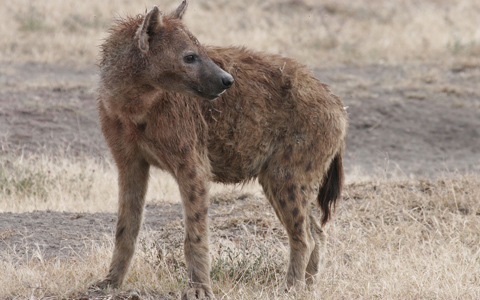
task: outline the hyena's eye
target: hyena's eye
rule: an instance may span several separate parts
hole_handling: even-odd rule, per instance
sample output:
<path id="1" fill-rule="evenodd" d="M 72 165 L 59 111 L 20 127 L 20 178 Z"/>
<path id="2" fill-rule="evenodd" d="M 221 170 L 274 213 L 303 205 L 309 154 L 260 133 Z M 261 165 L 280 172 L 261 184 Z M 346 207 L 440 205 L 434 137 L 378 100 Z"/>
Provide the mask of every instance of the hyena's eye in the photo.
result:
<path id="1" fill-rule="evenodd" d="M 195 55 L 188 55 L 184 57 L 184 61 L 187 63 L 191 63 L 195 62 L 196 58 Z"/>

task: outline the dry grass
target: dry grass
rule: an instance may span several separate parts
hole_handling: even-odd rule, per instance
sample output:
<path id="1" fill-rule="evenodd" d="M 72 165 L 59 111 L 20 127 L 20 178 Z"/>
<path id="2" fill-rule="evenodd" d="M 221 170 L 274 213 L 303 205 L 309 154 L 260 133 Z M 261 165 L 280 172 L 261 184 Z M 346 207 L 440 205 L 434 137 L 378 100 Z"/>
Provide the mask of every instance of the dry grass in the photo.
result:
<path id="1" fill-rule="evenodd" d="M 27 212 L 37 210 L 72 211 L 99 212 L 116 212 L 116 175 L 111 164 L 107 163 L 103 164 L 93 159 L 76 160 L 72 158 L 60 157 L 50 158 L 45 156 L 41 157 L 31 157 L 4 155 L 0 157 L 0 212 Z"/>
<path id="2" fill-rule="evenodd" d="M 354 63 L 398 63 L 410 60 L 444 61 L 456 57 L 478 58 L 480 54 L 480 2 L 473 0 L 458 0 L 453 3 L 447 0 L 413 1 L 395 0 L 391 1 L 369 0 L 352 1 L 314 0 L 246 0 L 240 1 L 218 0 L 192 0 L 185 21 L 203 43 L 221 45 L 242 45 L 259 50 L 264 50 L 294 57 L 311 65 Z M 140 13 L 156 4 L 166 12 L 176 7 L 181 0 L 145 1 L 69 1 L 53 0 L 43 1 L 21 0 L 5 0 L 0 3 L 0 34 L 1 62 L 23 62 L 32 61 L 78 65 L 91 64 L 96 60 L 98 49 L 108 27 L 115 17 Z"/>
<path id="3" fill-rule="evenodd" d="M 284 295 L 281 290 L 288 252 L 286 237 L 273 211 L 260 194 L 239 197 L 239 192 L 223 192 L 214 196 L 211 214 L 212 222 L 212 276 L 214 292 L 222 299 L 446 299 L 478 299 L 480 295 L 480 251 L 478 245 L 480 238 L 480 179 L 477 175 L 448 174 L 435 179 L 374 179 L 351 178 L 333 220 L 326 229 L 329 235 L 322 273 L 317 286 L 303 295 Z M 169 223 L 164 229 L 142 232 L 134 262 L 125 284 L 120 290 L 102 293 L 87 291 L 88 285 L 106 273 L 112 249 L 112 241 L 110 237 L 101 244 L 86 244 L 84 252 L 67 259 L 44 259 L 40 250 L 21 262 L 7 258 L 0 261 L 0 299 L 53 299 L 91 297 L 108 300 L 112 295 L 123 300 L 138 294 L 142 299 L 176 298 L 184 285 L 186 276 L 183 255 L 183 230 L 182 221 Z M 106 202 L 95 209 L 104 210 L 107 205 L 114 207 L 115 196 L 112 192 L 115 171 L 110 164 L 86 160 L 71 161 L 60 159 L 54 161 L 38 158 L 15 158 L 10 157 L 9 162 L 14 168 L 3 160 L 0 199 L 2 206 L 14 196 L 21 201 L 15 210 L 25 207 L 36 208 L 47 199 L 51 199 L 41 209 L 87 210 L 86 206 L 94 205 L 90 197 L 106 197 Z M 49 167 L 50 173 L 41 180 L 31 179 L 31 188 L 24 188 L 27 184 L 19 184 L 26 174 L 37 174 Z M 68 197 L 83 197 L 83 205 L 75 207 Z M 68 193 L 58 204 L 52 200 L 59 195 L 58 188 Z M 8 234 L 2 240 L 8 241 Z"/>
<path id="4" fill-rule="evenodd" d="M 116 168 L 112 162 L 89 158 L 75 159 L 71 157 L 53 156 L 18 156 L 0 153 L 0 212 L 14 212 L 19 213 L 37 210 L 46 210 L 72 212 L 117 212 L 117 197 L 118 193 Z M 174 179 L 165 172 L 152 168 L 147 197 L 147 204 L 164 203 L 178 203 L 180 198 L 178 187 Z M 231 192 L 241 186 L 226 186 L 215 183 L 212 187 L 212 193 Z M 245 186 L 244 190 L 253 193 L 261 193 L 257 186 L 251 184 Z"/>

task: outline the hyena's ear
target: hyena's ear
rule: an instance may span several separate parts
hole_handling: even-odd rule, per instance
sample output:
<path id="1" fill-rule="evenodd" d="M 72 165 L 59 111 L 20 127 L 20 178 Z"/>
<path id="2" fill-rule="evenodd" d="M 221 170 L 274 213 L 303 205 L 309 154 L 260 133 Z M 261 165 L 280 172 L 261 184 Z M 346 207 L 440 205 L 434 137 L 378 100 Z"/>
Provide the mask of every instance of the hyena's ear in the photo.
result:
<path id="1" fill-rule="evenodd" d="M 162 14 L 159 10 L 157 6 L 154 6 L 152 10 L 151 10 L 146 14 L 144 19 L 141 25 L 138 29 L 136 33 L 136 37 L 138 40 L 138 45 L 141 51 L 145 53 L 149 52 L 149 42 L 150 36 L 156 32 L 156 30 L 160 28 L 162 24 L 161 14 Z"/>
<path id="2" fill-rule="evenodd" d="M 181 20 L 185 12 L 188 5 L 188 1 L 187 0 L 183 0 L 179 7 L 173 12 L 173 17 L 174 17 Z"/>

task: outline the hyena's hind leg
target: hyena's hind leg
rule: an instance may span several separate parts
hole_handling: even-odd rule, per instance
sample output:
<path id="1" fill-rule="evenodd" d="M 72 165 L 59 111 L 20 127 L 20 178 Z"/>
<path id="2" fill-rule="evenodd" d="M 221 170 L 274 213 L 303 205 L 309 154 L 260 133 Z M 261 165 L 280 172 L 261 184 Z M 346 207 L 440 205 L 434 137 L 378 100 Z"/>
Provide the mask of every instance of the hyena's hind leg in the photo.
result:
<path id="1" fill-rule="evenodd" d="M 311 254 L 306 270 L 306 285 L 313 285 L 315 281 L 315 278 L 318 273 L 320 267 L 321 261 L 325 251 L 326 245 L 326 235 L 319 224 L 314 215 L 310 211 L 310 229 L 315 242 L 315 247 Z"/>
<path id="2" fill-rule="evenodd" d="M 260 174 L 259 181 L 263 188 L 267 198 L 272 205 L 278 217 L 286 229 L 289 238 L 290 252 L 290 258 L 286 278 L 287 289 L 295 288 L 297 290 L 303 288 L 305 282 L 307 267 L 311 259 L 313 251 L 317 250 L 316 241 L 318 235 L 311 230 L 310 204 L 315 197 L 313 193 L 308 193 L 306 186 L 302 184 L 291 175 L 287 175 L 288 180 L 280 180 L 274 176 L 270 176 L 267 174 Z M 316 263 L 317 256 L 314 255 L 312 266 Z M 278 174 L 278 172 L 272 172 L 272 174 Z"/>

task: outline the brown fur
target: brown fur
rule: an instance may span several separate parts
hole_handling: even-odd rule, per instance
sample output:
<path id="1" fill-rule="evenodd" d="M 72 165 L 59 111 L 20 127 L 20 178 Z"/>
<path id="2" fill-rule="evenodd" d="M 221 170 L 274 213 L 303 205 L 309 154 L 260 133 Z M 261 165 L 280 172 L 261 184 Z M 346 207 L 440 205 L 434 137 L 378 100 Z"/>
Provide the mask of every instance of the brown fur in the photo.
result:
<path id="1" fill-rule="evenodd" d="M 202 298 L 213 298 L 209 275 L 210 268 L 208 230 L 209 182 L 238 183 L 258 178 L 267 198 L 287 231 L 291 250 L 286 282 L 287 287 L 301 287 L 304 282 L 312 283 L 318 270 L 325 239 L 324 233 L 310 211 L 310 205 L 317 197 L 324 214 L 322 221 L 323 225 L 330 217 L 330 207 L 340 195 L 343 175 L 342 157 L 347 126 L 347 116 L 340 99 L 331 93 L 327 86 L 319 82 L 309 69 L 293 60 L 276 55 L 260 53 L 237 47 L 202 47 L 180 21 L 186 6 L 185 0 L 176 11 L 162 18 L 156 7 L 145 16 L 120 20 L 110 31 L 110 35 L 102 46 L 102 59 L 100 63 L 99 110 L 102 130 L 118 167 L 119 175 L 119 209 L 114 253 L 108 275 L 98 286 L 117 286 L 122 283 L 132 257 L 141 222 L 149 169 L 151 165 L 167 171 L 178 181 L 184 208 L 185 222 L 185 255 L 190 285 L 183 294 L 183 299 Z M 188 53 L 196 53 L 196 64 L 189 63 Z"/>

